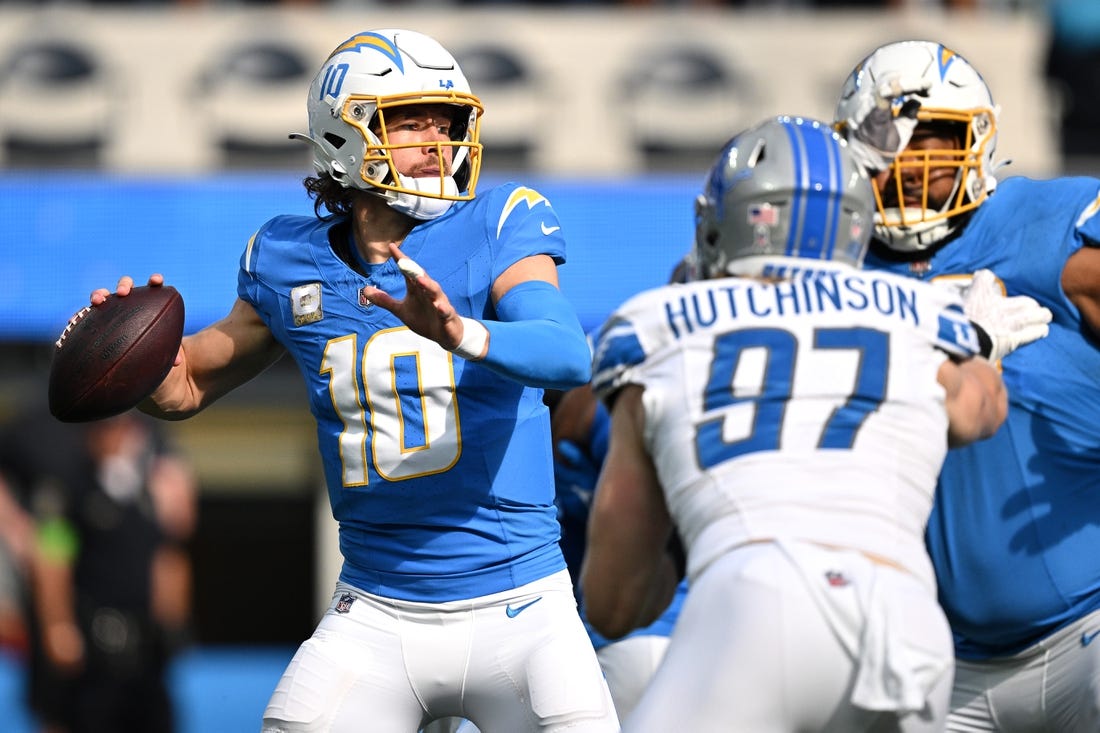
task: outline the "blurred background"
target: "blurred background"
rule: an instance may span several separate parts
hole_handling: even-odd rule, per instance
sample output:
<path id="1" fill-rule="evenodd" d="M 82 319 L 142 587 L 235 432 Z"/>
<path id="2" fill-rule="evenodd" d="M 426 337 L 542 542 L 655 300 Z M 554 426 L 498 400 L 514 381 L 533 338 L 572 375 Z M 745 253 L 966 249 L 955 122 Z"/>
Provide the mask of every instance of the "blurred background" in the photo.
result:
<path id="1" fill-rule="evenodd" d="M 273 214 L 312 212 L 300 180 L 310 171 L 307 151 L 286 134 L 306 130 L 305 97 L 311 77 L 332 48 L 359 30 L 404 26 L 433 35 L 453 52 L 485 106 L 483 187 L 518 179 L 550 198 L 569 241 L 569 261 L 561 270 L 562 285 L 589 330 L 628 295 L 664 281 L 671 267 L 691 245 L 693 199 L 712 156 L 732 134 L 770 114 L 831 118 L 836 95 L 849 70 L 876 45 L 904 38 L 937 39 L 958 51 L 983 73 L 1001 107 L 997 160 L 1012 163 L 1001 175 L 1096 174 L 1100 149 L 1100 3 L 1095 0 L 808 0 L 549 2 L 424 0 L 364 2 L 221 2 L 0 2 L 0 418 L 15 425 L 43 402 L 53 342 L 92 289 L 161 271 L 187 300 L 187 333 L 225 315 L 235 296 L 237 262 L 250 235 Z M 195 472 L 197 522 L 181 544 L 190 560 L 190 619 L 166 671 L 180 733 L 256 730 L 267 698 L 298 643 L 309 636 L 329 598 L 338 568 L 335 537 L 301 380 L 288 358 L 199 417 L 160 427 Z M 38 731 L 24 704 L 26 638 L 0 633 L 0 728 L 10 733 Z M 18 594 L 18 572 L 0 583 Z"/>

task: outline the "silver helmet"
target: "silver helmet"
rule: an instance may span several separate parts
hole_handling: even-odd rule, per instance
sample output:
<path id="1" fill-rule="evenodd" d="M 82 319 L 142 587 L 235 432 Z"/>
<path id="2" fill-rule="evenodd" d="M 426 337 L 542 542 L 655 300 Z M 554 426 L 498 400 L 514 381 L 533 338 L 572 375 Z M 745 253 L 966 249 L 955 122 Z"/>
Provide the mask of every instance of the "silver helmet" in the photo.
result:
<path id="1" fill-rule="evenodd" d="M 326 60 L 312 82 L 307 103 L 310 133 L 291 135 L 312 143 L 315 169 L 346 187 L 367 191 L 383 197 L 392 207 L 418 219 L 432 219 L 444 214 L 454 201 L 473 199 L 481 164 L 480 124 L 483 108 L 452 55 L 434 39 L 411 30 L 383 29 L 359 33 L 339 45 Z M 386 111 L 403 105 L 446 104 L 454 107 L 450 140 L 434 143 L 439 160 L 440 177 L 415 178 L 401 175 L 394 165 L 392 150 L 412 146 L 391 144 L 386 133 Z M 448 148 L 453 156 L 449 166 L 445 159 Z"/>
<path id="2" fill-rule="evenodd" d="M 760 275 L 767 268 L 789 264 L 806 265 L 805 260 L 823 260 L 861 266 L 870 237 L 874 207 L 872 184 L 843 141 L 830 124 L 805 118 L 782 116 L 767 120 L 737 135 L 723 147 L 710 171 L 695 206 L 696 231 L 694 249 L 699 275 L 705 278 L 728 275 Z"/>

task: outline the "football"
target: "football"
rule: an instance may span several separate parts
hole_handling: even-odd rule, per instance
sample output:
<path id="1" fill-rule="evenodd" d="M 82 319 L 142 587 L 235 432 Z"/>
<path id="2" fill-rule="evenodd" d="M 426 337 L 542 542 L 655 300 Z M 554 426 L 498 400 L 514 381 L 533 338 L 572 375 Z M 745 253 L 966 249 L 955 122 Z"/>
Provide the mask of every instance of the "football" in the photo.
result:
<path id="1" fill-rule="evenodd" d="M 49 374 L 48 400 L 50 412 L 62 422 L 85 422 L 109 417 L 129 410 L 154 391 L 171 369 L 182 340 L 185 312 L 183 299 L 175 288 L 168 286 L 139 286 L 124 297 L 112 294 L 98 306 L 87 306 L 73 315 L 56 342 Z"/>

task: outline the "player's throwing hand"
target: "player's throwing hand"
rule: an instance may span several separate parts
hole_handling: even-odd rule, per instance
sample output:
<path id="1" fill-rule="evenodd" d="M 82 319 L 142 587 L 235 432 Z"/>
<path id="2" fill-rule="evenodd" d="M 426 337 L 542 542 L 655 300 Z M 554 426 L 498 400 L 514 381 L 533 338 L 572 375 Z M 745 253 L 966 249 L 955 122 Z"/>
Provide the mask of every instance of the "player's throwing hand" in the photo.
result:
<path id="1" fill-rule="evenodd" d="M 437 281 L 428 276 L 423 267 L 402 253 L 396 245 L 390 244 L 390 251 L 406 280 L 407 290 L 405 298 L 400 300 L 373 286 L 363 287 L 363 295 L 374 304 L 396 315 L 415 333 L 439 343 L 444 349 L 453 350 L 462 340 L 464 328 L 463 323 Z"/>

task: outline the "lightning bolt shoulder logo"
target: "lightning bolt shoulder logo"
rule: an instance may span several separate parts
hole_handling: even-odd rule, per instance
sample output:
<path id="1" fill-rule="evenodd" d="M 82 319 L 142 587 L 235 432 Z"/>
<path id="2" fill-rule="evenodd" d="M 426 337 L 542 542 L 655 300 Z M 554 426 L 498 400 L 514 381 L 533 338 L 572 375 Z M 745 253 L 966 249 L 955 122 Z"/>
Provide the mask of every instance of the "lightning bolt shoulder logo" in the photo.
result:
<path id="1" fill-rule="evenodd" d="M 244 259 L 244 267 L 245 271 L 252 273 L 253 258 L 254 250 L 256 246 L 256 239 L 258 232 L 251 236 L 248 242 Z"/>
<path id="2" fill-rule="evenodd" d="M 1080 228 L 1100 210 L 1100 195 L 1098 195 L 1082 212 L 1075 224 L 1076 228 Z"/>
<path id="3" fill-rule="evenodd" d="M 522 612 L 542 599 L 542 597 L 540 596 L 526 603 L 517 606 L 507 605 L 505 610 L 506 614 L 509 618 L 514 618 Z"/>
<path id="4" fill-rule="evenodd" d="M 526 203 L 528 209 L 530 210 L 540 203 L 549 207 L 550 205 L 547 199 L 536 191 L 532 189 L 521 186 L 512 191 L 504 205 L 498 223 L 496 234 L 498 239 L 506 221 L 513 211 L 522 203 Z"/>

